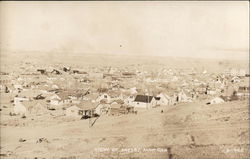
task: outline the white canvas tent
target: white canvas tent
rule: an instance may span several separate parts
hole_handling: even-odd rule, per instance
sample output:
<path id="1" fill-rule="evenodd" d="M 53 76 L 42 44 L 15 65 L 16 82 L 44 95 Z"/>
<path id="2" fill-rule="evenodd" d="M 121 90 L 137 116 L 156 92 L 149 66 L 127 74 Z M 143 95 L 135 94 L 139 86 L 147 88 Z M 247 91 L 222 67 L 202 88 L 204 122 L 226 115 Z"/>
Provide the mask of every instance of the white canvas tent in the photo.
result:
<path id="1" fill-rule="evenodd" d="M 210 104 L 215 104 L 224 103 L 225 102 L 222 98 L 218 97 L 213 98 L 210 102 Z"/>
<path id="2" fill-rule="evenodd" d="M 19 103 L 16 103 L 13 109 L 14 113 L 14 114 L 21 115 L 26 115 L 27 108 L 26 110 L 26 108 L 22 103 L 18 102 Z"/>

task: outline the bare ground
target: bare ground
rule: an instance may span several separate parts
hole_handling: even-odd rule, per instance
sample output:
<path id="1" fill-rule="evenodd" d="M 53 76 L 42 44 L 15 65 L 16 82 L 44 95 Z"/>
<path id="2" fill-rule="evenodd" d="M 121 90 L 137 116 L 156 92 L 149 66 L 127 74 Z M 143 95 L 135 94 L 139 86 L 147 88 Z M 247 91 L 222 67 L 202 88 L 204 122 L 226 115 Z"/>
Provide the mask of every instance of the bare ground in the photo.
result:
<path id="1" fill-rule="evenodd" d="M 205 105 L 202 100 L 201 102 L 182 104 L 176 106 L 160 107 L 150 110 L 140 110 L 137 115 L 132 114 L 120 116 L 103 116 L 97 119 L 94 125 L 90 129 L 88 120 L 82 120 L 68 119 L 65 117 L 54 117 L 48 115 L 37 117 L 30 117 L 23 119 L 17 117 L 9 118 L 5 115 L 1 117 L 1 158 L 94 158 L 98 159 L 105 158 L 176 158 L 190 158 L 194 159 L 203 158 L 223 158 L 227 159 L 242 158 L 249 158 L 250 154 L 249 132 L 249 105 L 248 101 L 240 101 L 214 105 Z M 39 138 L 44 138 L 43 142 L 37 142 Z M 20 137 L 26 141 L 20 142 Z M 15 124 L 10 123 L 15 120 Z M 130 148 L 138 148 L 133 150 Z"/>

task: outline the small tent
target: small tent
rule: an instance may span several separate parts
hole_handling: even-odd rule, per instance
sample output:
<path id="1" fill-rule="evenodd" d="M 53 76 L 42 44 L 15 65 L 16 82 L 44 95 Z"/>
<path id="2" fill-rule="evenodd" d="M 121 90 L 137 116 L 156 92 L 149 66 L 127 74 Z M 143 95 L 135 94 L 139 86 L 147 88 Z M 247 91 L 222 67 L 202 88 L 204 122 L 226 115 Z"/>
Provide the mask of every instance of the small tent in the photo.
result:
<path id="1" fill-rule="evenodd" d="M 16 103 L 13 109 L 14 113 L 14 114 L 19 115 L 26 115 L 27 108 L 26 110 L 26 108 L 22 103 L 18 102 L 19 103 Z"/>
<path id="2" fill-rule="evenodd" d="M 208 104 L 217 104 L 225 102 L 222 98 L 218 97 L 216 97 L 212 99 Z"/>

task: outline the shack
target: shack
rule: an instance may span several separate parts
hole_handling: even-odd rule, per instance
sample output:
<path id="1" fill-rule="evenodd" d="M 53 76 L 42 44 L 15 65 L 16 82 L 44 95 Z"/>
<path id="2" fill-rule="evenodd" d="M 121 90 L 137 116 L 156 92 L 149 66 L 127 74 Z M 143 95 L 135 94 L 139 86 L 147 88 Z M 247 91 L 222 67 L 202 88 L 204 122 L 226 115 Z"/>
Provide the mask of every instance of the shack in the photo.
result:
<path id="1" fill-rule="evenodd" d="M 245 86 L 240 86 L 236 94 L 237 94 L 237 96 L 241 99 L 243 99 L 250 96 L 250 91 L 249 87 Z"/>
<path id="2" fill-rule="evenodd" d="M 95 111 L 98 105 L 98 103 L 89 101 L 81 101 L 77 106 L 79 109 L 80 107 L 79 114 L 80 116 L 81 114 L 83 120 L 84 119 L 95 117 L 98 116 Z"/>
<path id="3" fill-rule="evenodd" d="M 46 70 L 44 69 L 38 69 L 36 70 L 42 74 L 46 74 Z"/>
<path id="4" fill-rule="evenodd" d="M 154 97 L 153 96 L 143 95 L 137 95 L 135 98 L 134 103 L 133 101 L 132 106 L 139 108 L 151 108 L 156 106 L 156 101 Z"/>
<path id="5" fill-rule="evenodd" d="M 128 109 L 126 107 L 119 104 L 115 102 L 116 103 L 111 104 L 108 111 L 108 115 L 117 115 L 128 114 Z"/>

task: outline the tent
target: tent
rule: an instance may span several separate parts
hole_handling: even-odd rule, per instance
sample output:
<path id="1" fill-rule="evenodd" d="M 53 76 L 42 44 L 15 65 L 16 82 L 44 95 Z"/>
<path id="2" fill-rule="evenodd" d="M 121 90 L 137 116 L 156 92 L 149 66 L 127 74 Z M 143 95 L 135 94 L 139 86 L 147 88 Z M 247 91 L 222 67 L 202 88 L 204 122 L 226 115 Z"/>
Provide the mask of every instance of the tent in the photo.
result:
<path id="1" fill-rule="evenodd" d="M 27 111 L 25 107 L 22 103 L 18 102 L 19 103 L 16 103 L 13 109 L 14 110 L 14 114 L 21 115 L 26 115 L 26 111 Z"/>
<path id="2" fill-rule="evenodd" d="M 215 104 L 224 103 L 225 102 L 222 98 L 218 97 L 216 97 L 212 99 L 209 103 L 210 104 Z"/>

